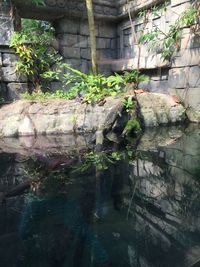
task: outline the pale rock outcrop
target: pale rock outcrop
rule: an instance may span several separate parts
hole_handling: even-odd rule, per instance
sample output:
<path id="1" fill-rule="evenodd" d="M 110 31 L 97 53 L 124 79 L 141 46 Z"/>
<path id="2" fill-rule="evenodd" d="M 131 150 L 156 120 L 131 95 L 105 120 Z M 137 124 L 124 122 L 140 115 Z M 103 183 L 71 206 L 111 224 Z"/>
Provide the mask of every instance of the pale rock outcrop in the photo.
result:
<path id="1" fill-rule="evenodd" d="M 175 100 L 171 97 L 164 94 L 156 93 L 146 93 L 138 94 L 137 98 L 140 114 L 145 126 L 148 127 L 158 126 L 164 124 L 170 124 L 183 121 L 185 118 L 185 108 L 180 104 L 175 102 Z"/>
<path id="2" fill-rule="evenodd" d="M 119 129 L 123 130 L 130 116 L 127 115 L 122 101 L 125 97 L 108 97 L 104 105 L 90 105 L 73 100 L 51 100 L 43 102 L 30 101 L 20 100 L 8 105 L 3 106 L 0 110 L 0 136 L 4 137 L 25 136 L 56 134 L 83 133 L 87 133 L 91 132 L 95 133 L 100 131 L 108 133 L 113 130 Z M 150 93 L 144 93 L 140 94 L 137 94 L 137 101 L 135 101 L 135 112 L 132 112 L 133 116 L 138 113 L 141 120 L 144 124 L 145 127 L 174 123 L 183 121 L 185 118 L 185 110 L 183 106 L 177 103 L 170 97 L 162 94 Z M 122 119 L 124 115 L 126 119 Z"/>

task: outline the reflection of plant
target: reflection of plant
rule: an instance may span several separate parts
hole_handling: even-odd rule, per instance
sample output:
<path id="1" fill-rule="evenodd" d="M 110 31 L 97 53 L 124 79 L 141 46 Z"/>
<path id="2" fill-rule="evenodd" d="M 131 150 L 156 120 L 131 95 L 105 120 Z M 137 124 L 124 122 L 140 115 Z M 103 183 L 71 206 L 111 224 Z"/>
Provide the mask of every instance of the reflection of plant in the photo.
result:
<path id="1" fill-rule="evenodd" d="M 85 154 L 83 158 L 83 162 L 78 166 L 76 166 L 74 171 L 77 172 L 83 172 L 81 173 L 87 172 L 95 168 L 97 170 L 106 170 L 108 169 L 110 165 L 116 164 L 118 161 L 125 160 L 130 161 L 128 160 L 133 160 L 135 153 L 133 149 L 131 148 L 127 148 L 126 150 L 113 152 L 108 152 L 104 151 L 100 152 L 92 152 Z"/>
<path id="2" fill-rule="evenodd" d="M 84 154 L 83 163 L 77 168 L 76 166 L 75 171 L 78 172 L 86 172 L 90 170 L 95 167 L 99 170 L 105 170 L 109 167 L 107 166 L 111 163 L 112 165 L 114 162 L 111 157 L 104 152 L 94 153 L 96 152 L 91 152 L 85 155 Z"/>

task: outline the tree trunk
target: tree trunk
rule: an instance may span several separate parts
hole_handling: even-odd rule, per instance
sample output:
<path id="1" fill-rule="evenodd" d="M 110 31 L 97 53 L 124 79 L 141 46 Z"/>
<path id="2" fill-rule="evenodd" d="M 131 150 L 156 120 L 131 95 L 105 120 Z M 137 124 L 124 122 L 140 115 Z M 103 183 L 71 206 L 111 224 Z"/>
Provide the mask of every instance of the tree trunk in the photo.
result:
<path id="1" fill-rule="evenodd" d="M 89 31 L 90 36 L 91 52 L 92 70 L 94 75 L 98 74 L 97 73 L 97 63 L 96 46 L 96 34 L 94 18 L 93 5 L 92 0 L 86 0 L 86 4 L 88 17 Z"/>

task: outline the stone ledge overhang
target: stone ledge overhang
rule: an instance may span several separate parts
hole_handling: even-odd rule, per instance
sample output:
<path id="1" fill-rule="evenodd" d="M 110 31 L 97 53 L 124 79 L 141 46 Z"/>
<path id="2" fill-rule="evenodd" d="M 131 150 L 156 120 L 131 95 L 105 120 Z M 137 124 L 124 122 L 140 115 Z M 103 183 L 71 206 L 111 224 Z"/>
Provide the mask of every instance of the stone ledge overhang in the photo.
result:
<path id="1" fill-rule="evenodd" d="M 47 20 L 53 20 L 58 19 L 64 17 L 87 18 L 87 14 L 86 10 L 85 1 L 81 0 L 71 0 L 67 1 L 67 0 L 58 2 L 61 4 L 56 4 L 56 1 L 50 1 L 46 0 L 46 6 L 37 6 L 26 3 L 25 5 L 21 0 L 13 0 L 14 5 L 16 6 L 19 14 L 22 18 L 27 18 Z M 95 17 L 97 20 L 101 19 L 109 21 L 116 21 L 117 17 L 117 9 L 115 4 L 113 1 L 97 0 L 94 3 L 94 9 Z"/>
<path id="2" fill-rule="evenodd" d="M 153 6 L 161 4 L 167 2 L 164 0 L 135 0 L 131 1 L 131 0 L 127 3 L 127 0 L 119 0 L 117 7 L 118 9 L 118 13 L 117 18 L 118 20 L 122 20 L 128 17 L 128 10 L 130 10 L 130 13 L 133 14 L 138 13 L 139 11 L 147 9 L 152 7 Z M 127 5 L 129 4 L 130 6 L 128 7 Z"/>
<path id="3" fill-rule="evenodd" d="M 138 59 L 136 56 L 135 58 L 125 59 L 124 58 L 109 60 L 103 60 L 98 61 L 98 65 L 110 65 L 112 71 L 115 72 L 120 72 L 129 70 L 138 69 Z M 171 67 L 171 63 L 167 60 L 163 60 L 161 57 L 161 55 L 150 55 L 152 56 L 145 57 L 141 57 L 139 63 L 139 70 L 148 70 L 160 68 L 169 68 Z"/>
<path id="4" fill-rule="evenodd" d="M 13 2 L 16 6 L 21 17 L 26 18 L 40 19 L 49 20 L 53 20 L 58 19 L 64 17 L 70 17 L 87 18 L 87 14 L 84 0 L 64 0 L 57 3 L 56 0 L 46 0 L 46 6 L 36 6 L 29 3 L 24 4 L 22 0 L 13 0 Z M 95 17 L 98 20 L 115 21 L 122 20 L 128 17 L 127 0 L 118 0 L 120 1 L 112 0 L 95 0 L 93 1 Z M 130 11 L 132 15 L 140 11 L 165 2 L 165 0 L 135 0 L 129 2 L 130 6 Z"/>

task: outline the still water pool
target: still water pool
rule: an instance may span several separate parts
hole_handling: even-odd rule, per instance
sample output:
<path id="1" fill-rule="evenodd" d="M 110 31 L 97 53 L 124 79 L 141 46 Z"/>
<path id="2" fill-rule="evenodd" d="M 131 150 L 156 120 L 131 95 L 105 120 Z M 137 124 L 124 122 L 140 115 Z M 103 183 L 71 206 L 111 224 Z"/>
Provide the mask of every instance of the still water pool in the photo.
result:
<path id="1" fill-rule="evenodd" d="M 175 127 L 146 131 L 136 144 L 120 148 L 116 145 L 104 152 L 94 152 L 90 137 L 80 137 L 74 136 L 7 139 L 0 139 L 0 266 L 5 267 L 103 267 L 111 266 L 118 267 L 200 267 L 200 126 L 190 125 L 186 128 Z"/>

